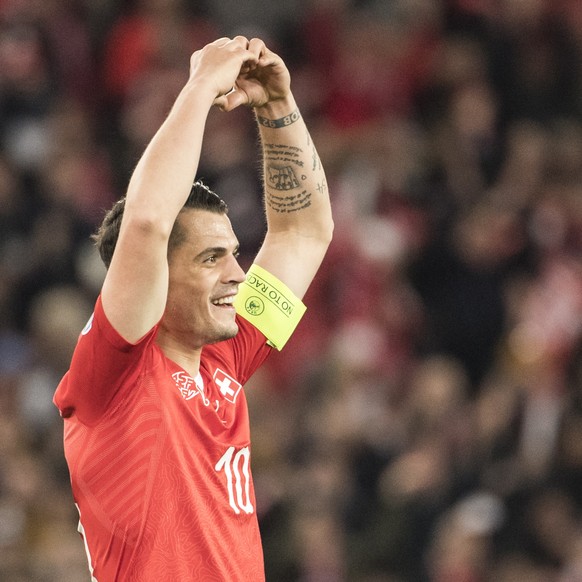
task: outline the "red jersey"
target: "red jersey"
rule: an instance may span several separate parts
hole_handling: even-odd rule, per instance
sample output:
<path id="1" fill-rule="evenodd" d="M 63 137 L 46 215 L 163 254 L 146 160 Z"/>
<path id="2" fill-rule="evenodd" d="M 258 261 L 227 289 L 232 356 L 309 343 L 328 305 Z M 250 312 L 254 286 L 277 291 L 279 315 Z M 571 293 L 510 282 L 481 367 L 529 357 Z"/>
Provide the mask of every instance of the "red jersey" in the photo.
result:
<path id="1" fill-rule="evenodd" d="M 237 317 L 239 332 L 235 338 L 203 347 L 199 375 L 194 379 L 165 355 L 155 341 L 156 327 L 136 344 L 126 342 L 109 323 L 98 298 L 94 314 L 80 336 L 70 368 L 57 388 L 54 400 L 65 421 L 64 438 L 65 454 L 70 472 L 73 494 L 80 513 L 79 530 L 84 538 L 94 582 L 264 581 L 264 566 L 250 466 L 250 434 L 247 405 L 242 386 L 271 352 L 264 335 L 244 319 Z"/>

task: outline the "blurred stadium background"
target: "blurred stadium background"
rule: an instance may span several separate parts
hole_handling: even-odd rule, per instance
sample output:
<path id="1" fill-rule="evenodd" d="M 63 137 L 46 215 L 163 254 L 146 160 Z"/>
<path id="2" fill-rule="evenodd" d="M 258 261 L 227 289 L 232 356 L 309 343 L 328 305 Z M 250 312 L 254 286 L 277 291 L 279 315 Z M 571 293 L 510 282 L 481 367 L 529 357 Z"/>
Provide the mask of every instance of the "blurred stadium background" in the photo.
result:
<path id="1" fill-rule="evenodd" d="M 135 0 L 0 0 L 0 580 L 8 582 L 79 582 L 89 579 L 62 451 L 62 425 L 51 399 L 79 333 L 90 313 L 104 273 L 88 238 L 111 203 L 122 195 L 133 166 L 185 80 L 191 52 L 221 35 L 260 36 L 285 58 L 292 72 L 293 88 L 326 168 L 335 211 L 336 236 L 321 272 L 307 298 L 308 314 L 285 351 L 273 357 L 248 385 L 254 437 L 254 470 L 269 582 L 577 582 L 582 578 L 582 3 L 576 0 Z M 211 113 L 199 174 L 227 200 L 247 265 L 263 234 L 256 128 L 248 111 Z"/>

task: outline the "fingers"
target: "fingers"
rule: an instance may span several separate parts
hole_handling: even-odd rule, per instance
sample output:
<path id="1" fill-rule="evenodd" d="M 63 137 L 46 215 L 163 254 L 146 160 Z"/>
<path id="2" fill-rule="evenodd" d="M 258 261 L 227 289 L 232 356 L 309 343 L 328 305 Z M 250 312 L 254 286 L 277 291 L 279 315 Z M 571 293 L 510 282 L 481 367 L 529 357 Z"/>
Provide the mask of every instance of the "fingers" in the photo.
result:
<path id="1" fill-rule="evenodd" d="M 252 38 L 248 43 L 248 50 L 257 56 L 257 61 L 261 57 L 266 49 L 266 45 L 261 39 L 257 38 Z"/>
<path id="2" fill-rule="evenodd" d="M 241 105 L 246 105 L 249 100 L 247 93 L 242 89 L 236 86 L 234 86 L 229 92 L 216 98 L 214 101 L 213 105 L 223 111 L 231 111 Z"/>
<path id="3" fill-rule="evenodd" d="M 265 53 L 267 51 L 265 43 L 260 38 L 252 38 L 250 41 L 246 36 L 239 35 L 232 38 L 224 37 L 218 39 L 212 43 L 219 47 L 224 47 L 230 43 L 235 47 L 245 49 L 254 56 L 250 60 L 256 63 Z"/>
<path id="4" fill-rule="evenodd" d="M 225 44 L 219 45 L 229 49 L 228 44 L 232 45 L 230 48 L 234 51 L 241 51 L 242 63 L 240 70 L 240 73 L 246 73 L 257 65 L 260 54 L 259 50 L 256 48 L 251 50 L 251 42 L 245 36 L 240 35 L 228 40 Z"/>
<path id="5" fill-rule="evenodd" d="M 224 37 L 218 39 L 212 43 L 219 47 L 223 47 L 230 44 L 232 48 L 249 49 L 249 40 L 245 36 L 239 35 L 232 38 Z"/>
<path id="6" fill-rule="evenodd" d="M 251 68 L 258 63 L 259 59 L 269 52 L 266 48 L 265 42 L 258 38 L 253 38 L 250 40 L 246 37 L 242 35 L 238 35 L 232 38 L 226 37 L 222 37 L 210 43 L 215 46 L 221 48 L 231 44 L 233 48 L 246 49 L 247 53 L 246 58 L 245 56 L 243 67 L 247 69 Z"/>
<path id="7" fill-rule="evenodd" d="M 258 59 L 258 52 L 249 50 L 249 40 L 244 36 L 240 35 L 233 38 L 226 37 L 222 37 L 210 43 L 206 46 L 210 46 L 223 49 L 230 49 L 231 52 L 236 52 L 240 51 L 247 53 L 246 60 L 250 58 L 254 60 Z"/>
<path id="8" fill-rule="evenodd" d="M 268 49 L 263 41 L 258 38 L 249 39 L 244 36 L 240 35 L 233 38 L 223 37 L 216 40 L 211 44 L 214 48 L 211 53 L 215 65 L 213 72 L 219 71 L 215 66 L 220 63 L 225 66 L 220 73 L 220 79 L 213 105 L 224 111 L 231 111 L 241 105 L 255 106 L 266 102 L 282 93 L 279 85 L 283 85 L 285 81 L 284 74 L 287 70 L 277 65 L 283 64 L 279 56 Z"/>
<path id="9" fill-rule="evenodd" d="M 230 38 L 226 37 L 222 37 L 218 39 L 217 39 L 211 43 L 210 44 L 218 46 L 222 46 L 231 40 Z"/>
<path id="10" fill-rule="evenodd" d="M 193 54 L 190 61 L 190 79 L 196 78 L 209 86 L 216 98 L 226 95 L 234 85 L 238 76 L 256 67 L 258 59 L 257 51 L 248 50 L 249 40 L 243 36 L 237 36 L 233 38 L 222 37 L 210 43 Z"/>

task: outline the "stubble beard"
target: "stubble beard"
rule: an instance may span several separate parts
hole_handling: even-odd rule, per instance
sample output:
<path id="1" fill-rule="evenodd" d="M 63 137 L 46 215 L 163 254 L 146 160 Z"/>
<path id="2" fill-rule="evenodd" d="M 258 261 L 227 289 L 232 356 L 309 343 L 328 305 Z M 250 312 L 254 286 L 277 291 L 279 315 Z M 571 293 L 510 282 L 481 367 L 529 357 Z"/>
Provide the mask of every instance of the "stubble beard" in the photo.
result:
<path id="1" fill-rule="evenodd" d="M 225 326 L 222 330 L 217 330 L 216 334 L 207 341 L 206 340 L 205 344 L 213 344 L 228 340 L 234 338 L 237 334 L 239 330 L 238 326 L 234 321 L 230 327 L 227 330 Z"/>

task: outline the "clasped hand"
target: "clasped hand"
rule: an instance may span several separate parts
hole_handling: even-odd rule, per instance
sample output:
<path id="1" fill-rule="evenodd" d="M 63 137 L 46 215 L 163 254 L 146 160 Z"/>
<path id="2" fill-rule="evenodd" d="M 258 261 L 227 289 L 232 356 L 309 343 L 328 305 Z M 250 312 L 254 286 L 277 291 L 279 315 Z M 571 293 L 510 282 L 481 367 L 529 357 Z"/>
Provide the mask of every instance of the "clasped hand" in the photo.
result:
<path id="1" fill-rule="evenodd" d="M 260 107 L 277 100 L 285 98 L 290 93 L 290 75 L 282 59 L 276 54 L 268 49 L 262 40 L 256 38 L 249 40 L 241 35 L 232 39 L 220 38 L 192 55 L 190 71 L 190 78 L 199 78 L 211 83 L 215 97 L 213 105 L 225 111 L 230 111 L 241 105 L 252 107 Z"/>

